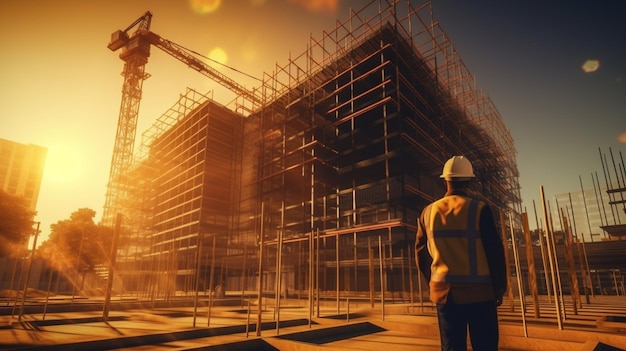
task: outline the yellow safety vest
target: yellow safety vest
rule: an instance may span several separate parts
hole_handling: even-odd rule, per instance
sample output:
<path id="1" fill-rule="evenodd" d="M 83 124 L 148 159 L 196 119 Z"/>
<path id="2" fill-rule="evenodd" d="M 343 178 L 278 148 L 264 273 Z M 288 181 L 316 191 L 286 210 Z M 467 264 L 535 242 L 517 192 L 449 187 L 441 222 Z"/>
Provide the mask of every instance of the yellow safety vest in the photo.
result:
<path id="1" fill-rule="evenodd" d="M 431 204 L 430 209 L 426 211 L 424 221 L 428 238 L 428 250 L 433 260 L 431 267 L 431 281 L 454 284 L 491 284 L 490 272 L 481 237 L 479 225 L 480 219 L 480 212 L 484 205 L 482 201 L 457 195 L 449 195 Z"/>

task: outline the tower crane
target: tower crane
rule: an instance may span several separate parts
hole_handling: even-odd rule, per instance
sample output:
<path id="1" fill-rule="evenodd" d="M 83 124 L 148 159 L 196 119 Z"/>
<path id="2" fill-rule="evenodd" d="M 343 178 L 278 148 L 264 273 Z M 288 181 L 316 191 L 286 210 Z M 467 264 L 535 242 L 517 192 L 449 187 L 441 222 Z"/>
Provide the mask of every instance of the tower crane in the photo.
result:
<path id="1" fill-rule="evenodd" d="M 120 200 L 124 198 L 124 185 L 121 179 L 131 166 L 133 158 L 133 153 L 140 101 L 142 96 L 142 89 L 143 81 L 151 76 L 145 72 L 145 66 L 150 55 L 150 47 L 155 46 L 195 70 L 232 91 L 252 104 L 251 111 L 262 105 L 262 99 L 257 93 L 246 88 L 187 52 L 183 47 L 168 40 L 150 31 L 152 13 L 148 11 L 123 30 L 118 30 L 112 33 L 111 40 L 107 46 L 112 51 L 122 50 L 119 57 L 125 62 L 123 72 L 124 81 L 122 91 L 122 97 L 108 183 L 102 220 L 103 225 L 113 225 L 116 213 L 120 210 Z M 132 34 L 128 34 L 134 27 L 138 27 Z"/>

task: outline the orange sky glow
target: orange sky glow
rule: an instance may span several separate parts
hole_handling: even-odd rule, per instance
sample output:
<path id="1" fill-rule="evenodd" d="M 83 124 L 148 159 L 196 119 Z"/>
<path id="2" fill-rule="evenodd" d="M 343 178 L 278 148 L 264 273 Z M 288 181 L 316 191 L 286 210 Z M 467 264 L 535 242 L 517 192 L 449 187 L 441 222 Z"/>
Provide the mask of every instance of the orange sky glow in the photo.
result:
<path id="1" fill-rule="evenodd" d="M 258 78 L 305 51 L 311 37 L 317 38 L 364 4 L 361 0 L 190 0 L 172 1 L 138 0 L 85 1 L 2 0 L 0 4 L 0 115 L 0 138 L 47 147 L 49 151 L 35 220 L 40 222 L 44 242 L 51 224 L 68 218 L 77 209 L 87 207 L 96 211 L 96 222 L 102 214 L 121 99 L 123 61 L 106 47 L 112 32 L 124 29 L 147 11 L 154 13 L 150 30 L 165 38 L 236 70 L 213 63 L 209 64 L 250 89 L 258 85 Z M 519 153 L 520 181 L 528 196 L 522 194 L 525 204 L 538 198 L 538 185 L 545 185 L 549 194 L 580 189 L 578 176 L 588 177 L 590 171 L 601 170 L 597 148 L 626 146 L 625 102 L 623 45 L 602 45 L 613 53 L 605 54 L 591 46 L 600 39 L 611 39 L 605 33 L 589 34 L 589 40 L 571 35 L 551 20 L 530 22 L 513 3 L 499 7 L 481 0 L 474 4 L 434 2 L 433 15 L 454 42 L 456 48 L 481 87 L 485 88 L 512 133 Z M 225 105 L 231 97 L 226 89 L 156 48 L 152 48 L 146 71 L 151 77 L 144 82 L 135 146 L 140 143 L 141 133 L 178 100 L 188 87 L 211 96 Z M 623 27 L 623 22 L 593 18 L 588 22 Z M 581 25 L 582 33 L 602 27 L 570 20 Z M 565 162 L 568 152 L 577 155 L 575 161 Z M 563 170 L 572 177 L 565 179 L 553 169 Z M 558 36 L 576 38 L 571 46 Z M 608 11 L 601 16 L 613 16 L 617 11 Z M 518 19 L 524 27 L 512 27 Z M 497 16 L 488 11 L 495 8 L 500 12 Z M 560 45 L 557 51 L 553 45 L 556 40 Z M 423 1 L 410 1 L 417 6 Z"/>
<path id="2" fill-rule="evenodd" d="M 40 244 L 47 236 L 50 224 L 69 218 L 70 214 L 80 208 L 87 207 L 96 210 L 96 222 L 100 219 L 106 191 L 121 96 L 123 61 L 106 47 L 113 31 L 125 28 L 147 11 L 153 12 L 151 30 L 165 38 L 205 56 L 208 63 L 250 88 L 256 84 L 255 80 L 219 65 L 228 65 L 254 77 L 261 77 L 263 71 L 271 71 L 277 63 L 284 63 L 292 50 L 304 51 L 311 33 L 333 25 L 336 18 L 337 1 L 275 1 L 253 0 L 245 1 L 193 0 L 176 2 L 134 1 L 86 2 L 77 0 L 60 2 L 11 0 L 0 2 L 0 43 L 12 49 L 0 55 L 2 61 L 0 95 L 3 103 L 0 122 L 0 137 L 23 143 L 31 143 L 49 148 L 38 205 L 38 214 L 35 219 L 42 222 Z M 136 147 L 140 142 L 141 134 L 190 87 L 214 97 L 217 101 L 230 99 L 225 89 L 153 47 L 146 71 L 152 76 L 145 81 L 137 130 Z M 287 31 L 273 24 L 280 20 L 291 29 Z"/>

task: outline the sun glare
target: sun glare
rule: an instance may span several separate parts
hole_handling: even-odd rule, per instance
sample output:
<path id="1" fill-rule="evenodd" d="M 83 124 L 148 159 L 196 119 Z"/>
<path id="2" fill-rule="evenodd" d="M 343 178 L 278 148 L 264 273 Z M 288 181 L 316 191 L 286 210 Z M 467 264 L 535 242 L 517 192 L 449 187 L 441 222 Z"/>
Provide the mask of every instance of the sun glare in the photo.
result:
<path id="1" fill-rule="evenodd" d="M 79 152 L 74 148 L 63 145 L 58 146 L 53 146 L 49 147 L 44 173 L 44 177 L 48 178 L 57 183 L 67 183 L 76 179 L 80 172 L 81 165 Z"/>
<path id="2" fill-rule="evenodd" d="M 221 0 L 189 0 L 189 5 L 193 11 L 199 14 L 207 14 L 212 13 L 218 10 L 221 4 Z"/>
<path id="3" fill-rule="evenodd" d="M 618 137 L 618 141 L 623 144 L 626 144 L 626 132 L 621 133 Z"/>

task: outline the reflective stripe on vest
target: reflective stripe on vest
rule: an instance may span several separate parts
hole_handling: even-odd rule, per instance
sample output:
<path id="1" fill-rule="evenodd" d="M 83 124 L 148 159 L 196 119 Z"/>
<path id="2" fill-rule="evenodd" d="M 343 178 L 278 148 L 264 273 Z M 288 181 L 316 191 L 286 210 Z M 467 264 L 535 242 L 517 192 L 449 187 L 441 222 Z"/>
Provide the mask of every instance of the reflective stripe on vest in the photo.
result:
<path id="1" fill-rule="evenodd" d="M 465 198 L 463 208 L 467 208 L 467 218 L 463 218 L 466 228 L 442 229 L 435 228 L 435 223 L 431 223 L 434 237 L 439 253 L 446 259 L 442 263 L 446 265 L 449 271 L 444 273 L 440 272 L 433 272 L 436 276 L 435 280 L 453 283 L 488 283 L 491 281 L 479 229 L 477 223 L 477 219 L 478 209 L 480 202 L 474 199 L 469 198 Z M 467 250 L 460 250 L 457 248 L 465 248 L 466 245 Z M 446 218 L 447 221 L 453 218 Z"/>

